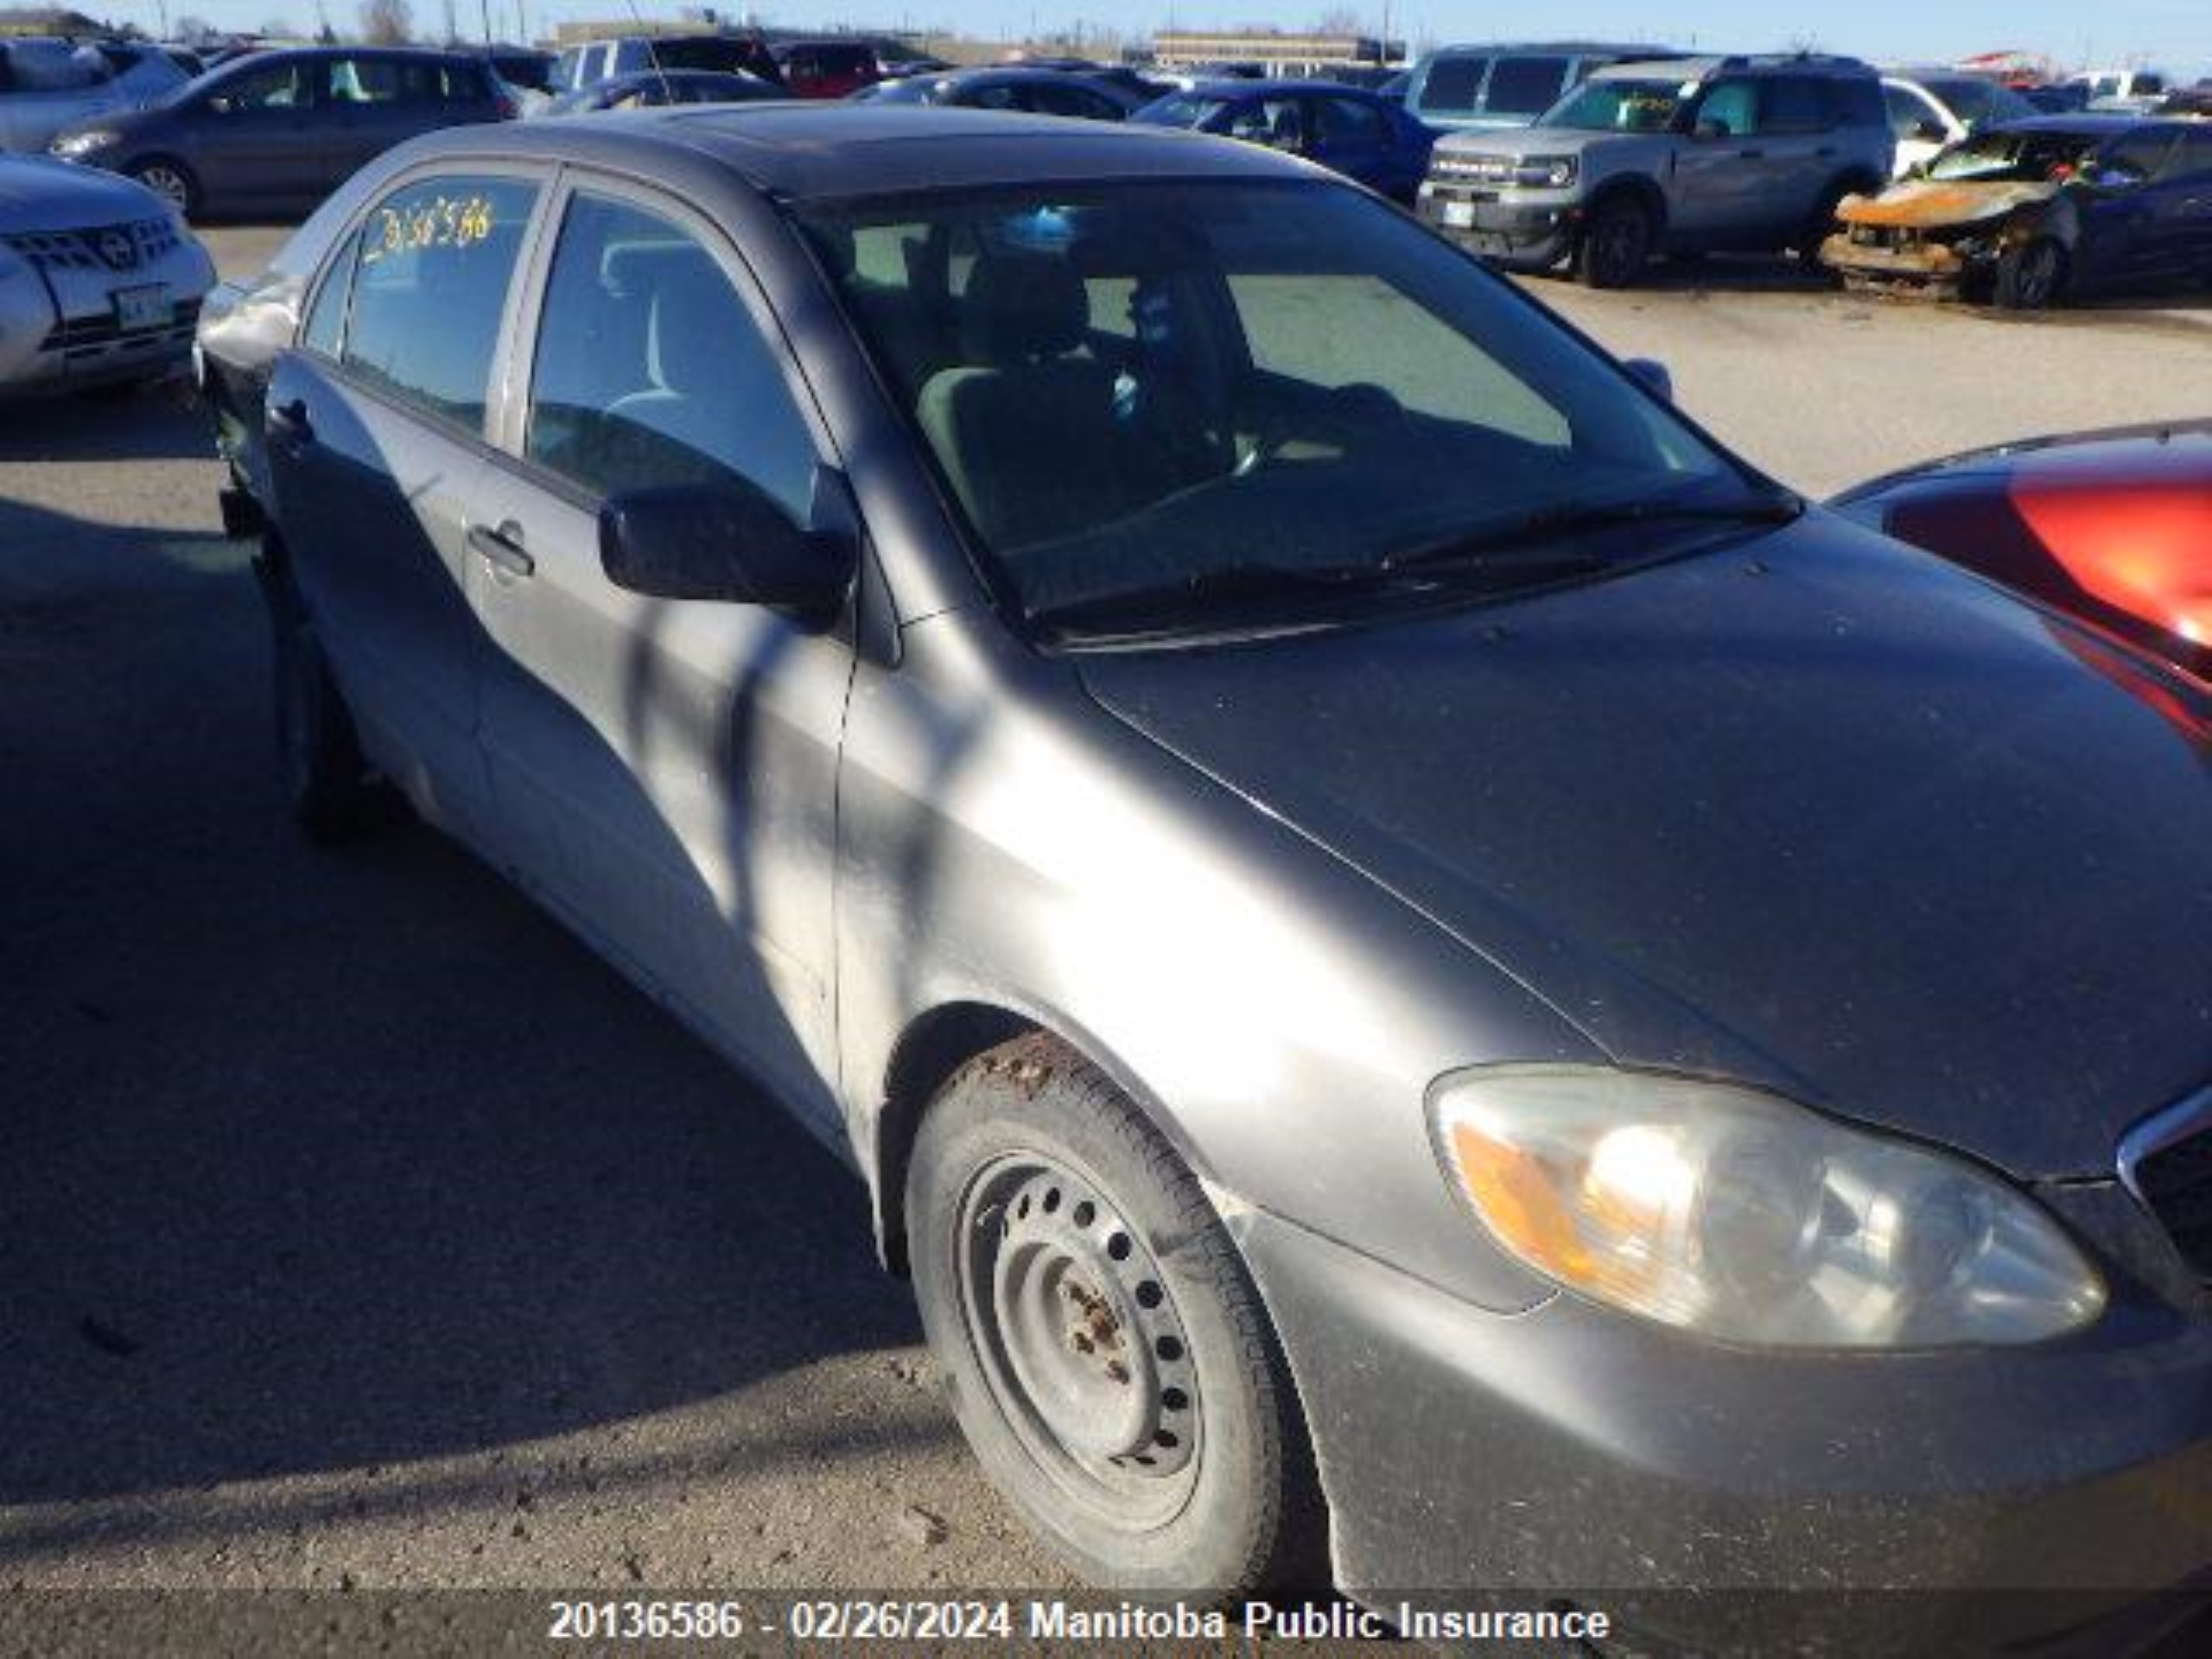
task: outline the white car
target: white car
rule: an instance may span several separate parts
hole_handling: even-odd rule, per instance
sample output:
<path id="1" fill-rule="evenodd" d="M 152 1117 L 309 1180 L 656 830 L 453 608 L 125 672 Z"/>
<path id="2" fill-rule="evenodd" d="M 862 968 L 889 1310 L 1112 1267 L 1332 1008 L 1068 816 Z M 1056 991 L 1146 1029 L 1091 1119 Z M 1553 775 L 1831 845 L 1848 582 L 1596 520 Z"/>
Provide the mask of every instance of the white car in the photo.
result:
<path id="1" fill-rule="evenodd" d="M 1892 175 L 1901 180 L 1945 148 L 1986 128 L 2005 122 L 2034 118 L 2041 112 L 2019 94 L 1994 81 L 1964 73 L 1934 70 L 1888 73 L 1883 77 L 1883 91 L 1896 143 Z"/>
<path id="2" fill-rule="evenodd" d="M 188 361 L 201 302 L 216 279 L 212 259 L 175 212 L 150 190 L 127 179 L 42 157 L 0 156 L 0 396 L 80 390 L 158 377 Z"/>
<path id="3" fill-rule="evenodd" d="M 0 151 L 42 153 L 54 135 L 67 126 L 107 113 L 145 107 L 170 95 L 188 82 L 189 75 L 161 49 L 148 45 L 75 41 L 56 37 L 27 37 L 0 41 Z"/>

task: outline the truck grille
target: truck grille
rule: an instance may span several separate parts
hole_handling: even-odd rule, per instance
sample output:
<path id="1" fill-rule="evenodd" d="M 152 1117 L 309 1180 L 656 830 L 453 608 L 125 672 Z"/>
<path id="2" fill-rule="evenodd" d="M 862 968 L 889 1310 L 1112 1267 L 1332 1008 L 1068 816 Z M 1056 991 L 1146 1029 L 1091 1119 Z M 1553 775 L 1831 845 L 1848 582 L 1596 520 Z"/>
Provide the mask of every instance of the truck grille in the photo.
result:
<path id="1" fill-rule="evenodd" d="M 2122 1141 L 2120 1160 L 2122 1179 L 2165 1230 L 2181 1256 L 2200 1275 L 2212 1280 L 2212 1091 L 2207 1091 L 2146 1122 Z"/>
<path id="2" fill-rule="evenodd" d="M 41 270 L 129 271 L 150 264 L 174 252 L 180 245 L 180 236 L 172 220 L 163 218 L 78 230 L 8 233 L 0 238 L 12 251 Z"/>
<path id="3" fill-rule="evenodd" d="M 1500 184 L 1512 181 L 1516 164 L 1513 159 L 1505 156 L 1438 154 L 1432 160 L 1431 176 L 1440 181 L 1479 184 Z"/>

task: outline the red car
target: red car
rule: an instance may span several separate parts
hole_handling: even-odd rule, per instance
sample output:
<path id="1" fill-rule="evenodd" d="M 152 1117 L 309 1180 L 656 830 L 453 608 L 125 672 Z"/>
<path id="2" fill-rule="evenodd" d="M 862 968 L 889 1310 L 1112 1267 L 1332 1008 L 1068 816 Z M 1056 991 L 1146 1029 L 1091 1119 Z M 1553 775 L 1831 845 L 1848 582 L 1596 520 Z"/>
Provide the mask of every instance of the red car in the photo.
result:
<path id="1" fill-rule="evenodd" d="M 2212 679 L 2212 422 L 2184 425 L 2123 429 L 2036 441 L 1973 453 L 1884 477 L 1847 492 L 1831 505 L 1847 514 L 2124 637 L 2202 678 Z"/>
<path id="2" fill-rule="evenodd" d="M 865 43 L 848 41 L 777 42 L 770 47 L 786 86 L 796 98 L 816 99 L 839 99 L 883 78 L 875 48 Z"/>

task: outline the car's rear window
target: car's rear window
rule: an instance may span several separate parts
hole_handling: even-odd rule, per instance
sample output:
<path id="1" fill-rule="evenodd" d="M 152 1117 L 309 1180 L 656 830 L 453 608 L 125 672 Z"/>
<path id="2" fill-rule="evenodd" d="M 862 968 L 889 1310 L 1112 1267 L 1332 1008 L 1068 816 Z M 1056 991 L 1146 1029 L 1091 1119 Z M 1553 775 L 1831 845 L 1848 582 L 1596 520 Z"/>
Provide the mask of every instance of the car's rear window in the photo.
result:
<path id="1" fill-rule="evenodd" d="M 1475 114 L 1484 77 L 1491 60 L 1484 56 L 1453 56 L 1436 59 L 1431 65 L 1415 104 L 1420 111 L 1441 116 Z"/>
<path id="2" fill-rule="evenodd" d="M 1484 112 L 1493 115 L 1538 116 L 1559 102 L 1567 67 L 1566 58 L 1504 55 L 1497 58 L 1490 77 L 1484 101 Z"/>

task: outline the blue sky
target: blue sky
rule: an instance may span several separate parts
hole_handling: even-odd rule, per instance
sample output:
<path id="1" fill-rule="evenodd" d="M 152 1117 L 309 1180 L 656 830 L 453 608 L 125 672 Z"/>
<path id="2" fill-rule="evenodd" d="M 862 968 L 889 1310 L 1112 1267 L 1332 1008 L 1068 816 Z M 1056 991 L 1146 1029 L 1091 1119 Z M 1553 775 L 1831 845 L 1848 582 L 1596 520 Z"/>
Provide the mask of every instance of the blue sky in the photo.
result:
<path id="1" fill-rule="evenodd" d="M 2111 6 L 2060 0 L 1862 0 L 1792 7 L 1751 0 L 1675 0 L 1664 5 L 1531 0 L 1393 0 L 1392 33 L 1446 39 L 1589 35 L 1758 50 L 1809 39 L 1824 48 L 1883 59 L 1944 59 L 2003 47 L 2044 51 L 2070 65 L 2139 59 L 2191 75 L 2212 71 L 2212 0 L 2116 0 Z M 1339 6 L 1320 0 L 765 0 L 760 15 L 777 24 L 888 27 L 949 22 L 973 34 L 1014 34 L 1080 21 L 1130 28 L 1237 26 L 1255 21 L 1301 28 L 1328 10 L 1346 10 L 1367 19 L 1370 32 L 1379 32 L 1384 9 L 1374 0 Z M 313 0 L 168 0 L 171 17 L 192 12 L 226 27 L 251 28 L 277 16 L 313 22 Z M 625 16 L 624 0 L 524 0 L 533 30 L 552 19 Z M 157 0 L 121 0 L 106 10 L 153 25 Z M 411 0 L 418 25 L 435 27 L 443 18 L 443 0 Z M 358 0 L 325 0 L 334 22 L 351 22 Z M 514 0 L 494 0 L 493 11 L 513 34 Z M 677 6 L 638 0 L 645 16 L 675 16 Z M 478 16 L 480 0 L 454 0 L 465 25 Z"/>

